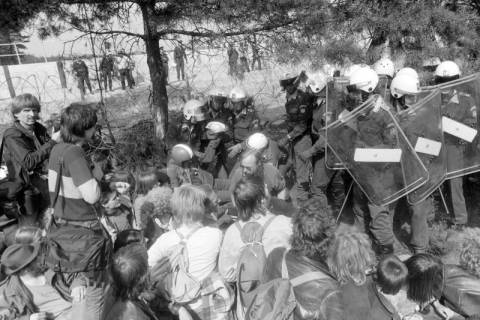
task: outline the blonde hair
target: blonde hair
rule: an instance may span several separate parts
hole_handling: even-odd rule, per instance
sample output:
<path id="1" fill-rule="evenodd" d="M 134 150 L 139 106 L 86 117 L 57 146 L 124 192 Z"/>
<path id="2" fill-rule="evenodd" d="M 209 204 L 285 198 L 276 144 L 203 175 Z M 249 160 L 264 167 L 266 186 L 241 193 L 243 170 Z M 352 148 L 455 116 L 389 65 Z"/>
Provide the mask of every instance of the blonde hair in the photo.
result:
<path id="1" fill-rule="evenodd" d="M 460 255 L 459 263 L 462 268 L 480 279 L 480 239 L 475 238 L 473 239 L 466 239 L 463 243 Z"/>
<path id="2" fill-rule="evenodd" d="M 200 222 L 203 220 L 208 202 L 208 198 L 206 192 L 199 187 L 188 184 L 183 185 L 174 189 L 170 202 L 172 211 L 174 218 L 178 225 L 184 224 L 188 225 L 193 223 Z"/>
<path id="3" fill-rule="evenodd" d="M 375 255 L 371 247 L 371 243 L 366 233 L 354 232 L 352 233 L 343 233 L 337 234 L 329 249 L 327 261 L 331 271 L 336 275 L 337 279 L 340 283 L 347 283 L 352 281 L 357 285 L 363 284 L 366 280 L 366 271 L 375 264 Z"/>

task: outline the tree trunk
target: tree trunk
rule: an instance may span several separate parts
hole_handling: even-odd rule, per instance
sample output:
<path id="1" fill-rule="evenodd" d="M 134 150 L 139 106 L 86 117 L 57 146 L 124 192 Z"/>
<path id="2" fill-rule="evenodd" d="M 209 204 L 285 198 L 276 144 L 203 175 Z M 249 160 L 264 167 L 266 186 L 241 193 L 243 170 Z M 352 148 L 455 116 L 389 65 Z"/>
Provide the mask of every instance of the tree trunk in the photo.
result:
<path id="1" fill-rule="evenodd" d="M 142 14 L 144 25 L 144 39 L 146 46 L 147 59 L 152 87 L 152 109 L 155 119 L 155 134 L 158 139 L 164 140 L 166 136 L 168 121 L 168 99 L 165 80 L 163 74 L 163 70 L 159 46 L 159 39 L 156 32 L 156 24 L 153 18 L 155 1 L 150 1 L 146 3 L 139 4 Z"/>

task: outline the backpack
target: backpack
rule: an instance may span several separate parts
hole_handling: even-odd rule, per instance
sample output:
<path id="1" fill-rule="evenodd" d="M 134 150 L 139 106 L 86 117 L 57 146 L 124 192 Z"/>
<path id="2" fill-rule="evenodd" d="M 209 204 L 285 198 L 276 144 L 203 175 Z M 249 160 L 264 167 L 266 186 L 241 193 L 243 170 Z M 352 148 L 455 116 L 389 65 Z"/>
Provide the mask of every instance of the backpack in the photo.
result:
<path id="1" fill-rule="evenodd" d="M 293 289 L 298 286 L 311 281 L 319 280 L 330 277 L 322 272 L 308 272 L 293 279 L 289 279 L 288 271 L 286 263 L 286 255 L 289 250 L 285 250 L 282 259 L 282 278 L 278 278 L 261 285 L 255 290 L 255 294 L 250 304 L 247 309 L 245 316 L 245 320 L 294 320 L 293 313 L 297 305 Z"/>
<path id="2" fill-rule="evenodd" d="M 256 221 L 248 222 L 242 228 L 238 221 L 234 224 L 240 231 L 241 239 L 245 245 L 242 247 L 237 264 L 237 296 L 239 307 L 245 307 L 249 305 L 253 296 L 254 290 L 260 285 L 267 258 L 264 248 L 263 241 L 263 234 L 268 227 L 276 217 L 276 215 L 265 222 L 263 226 Z"/>
<path id="3" fill-rule="evenodd" d="M 188 239 L 199 229 L 194 229 L 189 235 L 185 236 L 176 230 L 175 231 L 181 240 L 179 244 L 175 245 L 172 249 L 170 255 L 161 259 L 151 270 L 152 279 L 156 284 L 156 288 L 160 290 L 167 299 L 173 302 L 180 304 L 188 303 L 196 299 L 200 296 L 201 284 L 196 278 L 189 273 L 189 268 L 188 251 L 186 246 Z"/>
<path id="4" fill-rule="evenodd" d="M 447 306 L 456 312 L 464 316 L 472 316 L 480 313 L 480 280 L 476 277 L 458 267 L 447 265 L 444 272 L 445 276 L 442 297 L 446 306 Z"/>

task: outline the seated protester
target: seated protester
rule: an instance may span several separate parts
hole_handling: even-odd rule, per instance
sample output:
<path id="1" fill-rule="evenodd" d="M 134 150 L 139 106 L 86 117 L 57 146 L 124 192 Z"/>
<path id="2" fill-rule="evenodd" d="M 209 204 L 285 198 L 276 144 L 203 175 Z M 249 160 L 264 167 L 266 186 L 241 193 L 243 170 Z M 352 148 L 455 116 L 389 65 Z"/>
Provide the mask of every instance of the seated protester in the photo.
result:
<path id="1" fill-rule="evenodd" d="M 64 272 L 64 276 L 75 276 L 71 286 L 75 286 L 77 282 L 87 283 L 83 298 L 79 303 L 73 303 L 72 319 L 83 319 L 100 320 L 103 312 L 104 292 L 107 284 L 106 277 L 106 259 L 109 255 L 110 246 L 104 244 L 109 242 L 107 237 L 104 233 L 94 205 L 100 200 L 101 192 L 99 182 L 102 178 L 101 173 L 96 164 L 92 170 L 82 147 L 92 140 L 96 129 L 97 118 L 96 111 L 88 105 L 74 103 L 62 110 L 61 118 L 61 135 L 63 142 L 55 145 L 51 152 L 49 162 L 49 189 L 52 202 L 54 206 L 54 228 L 50 229 L 49 236 L 54 237 L 56 233 L 63 237 L 65 232 L 71 232 L 72 228 L 83 235 L 101 245 L 93 248 L 102 248 L 103 253 L 94 252 L 92 257 L 105 260 L 100 264 L 92 266 L 90 262 L 85 266 L 89 270 L 80 274 Z M 88 254 L 90 247 L 79 247 L 78 251 Z"/>
<path id="2" fill-rule="evenodd" d="M 408 281 L 408 298 L 419 304 L 420 311 L 428 314 L 434 312 L 445 317 L 452 317 L 459 314 L 465 317 L 474 317 L 480 315 L 480 294 L 478 288 L 480 288 L 480 280 L 459 267 L 452 265 L 444 265 L 439 258 L 428 254 L 416 254 L 408 259 L 405 263 L 408 269 L 409 274 Z"/>
<path id="3" fill-rule="evenodd" d="M 49 200 L 47 176 L 46 164 L 51 151 L 56 141 L 50 138 L 45 127 L 38 122 L 41 107 L 37 98 L 30 94 L 22 94 L 13 99 L 11 105 L 11 110 L 14 120 L 13 125 L 4 131 L 3 138 L 4 146 L 3 155 L 8 171 L 8 179 L 12 181 L 16 181 L 22 184 L 24 189 L 17 200 L 20 206 L 21 218 L 20 224 L 36 224 L 38 216 L 47 208 L 50 202 Z"/>
<path id="4" fill-rule="evenodd" d="M 404 263 L 395 255 L 387 255 L 378 262 L 375 279 L 376 287 L 381 301 L 384 301 L 382 296 L 392 305 L 402 319 L 405 317 L 413 315 L 416 310 L 416 304 L 407 298 L 407 283 L 408 271 Z"/>
<path id="5" fill-rule="evenodd" d="M 135 219 L 138 225 L 137 229 L 142 230 L 147 242 L 148 248 L 162 234 L 172 229 L 171 225 L 172 215 L 170 205 L 170 201 L 172 194 L 172 190 L 170 187 L 169 179 L 167 175 L 152 167 L 145 170 L 140 171 L 137 177 L 136 188 L 137 195 L 134 201 L 134 210 L 136 217 Z"/>
<path id="6" fill-rule="evenodd" d="M 289 280 L 310 272 L 320 272 L 324 275 L 293 288 L 297 305 L 294 311 L 294 319 L 323 319 L 327 320 L 342 319 L 342 308 L 337 280 L 330 274 L 326 261 L 328 248 L 334 229 L 334 221 L 332 221 L 330 208 L 324 203 L 315 199 L 310 199 L 292 219 L 293 231 L 291 242 L 291 249 L 279 248 L 274 249 L 268 257 L 265 269 L 265 277 L 262 282 L 265 282 L 282 277 L 282 270 L 283 258 L 288 272 Z"/>
<path id="7" fill-rule="evenodd" d="M 206 193 L 199 187 L 187 184 L 175 189 L 171 199 L 171 204 L 174 220 L 175 229 L 161 235 L 148 251 L 148 263 L 151 268 L 151 279 L 159 283 L 160 290 L 164 292 L 167 298 L 172 300 L 173 304 L 177 303 L 171 290 L 168 279 L 177 276 L 172 269 L 174 261 L 180 258 L 172 255 L 178 252 L 179 245 L 186 249 L 186 257 L 188 261 L 184 261 L 188 266 L 188 270 L 183 270 L 188 274 L 189 278 L 200 284 L 199 290 L 191 300 L 183 301 L 182 305 L 191 313 L 194 319 L 228 319 L 230 310 L 234 299 L 233 293 L 223 281 L 217 272 L 217 262 L 222 240 L 222 232 L 217 228 L 202 225 L 206 210 L 210 204 Z"/>
<path id="8" fill-rule="evenodd" d="M 241 177 L 233 189 L 232 194 L 233 202 L 238 213 L 239 221 L 229 227 L 225 234 L 219 258 L 219 271 L 226 281 L 232 282 L 237 280 L 237 265 L 242 248 L 245 244 L 241 237 L 243 227 L 250 222 L 255 222 L 259 224 L 264 231 L 260 238 L 267 256 L 274 248 L 281 247 L 289 248 L 292 231 L 292 226 L 290 218 L 282 215 L 274 215 L 267 209 L 269 205 L 269 197 L 268 189 L 265 185 L 262 179 L 256 176 Z"/>
<path id="9" fill-rule="evenodd" d="M 41 265 L 41 259 L 39 255 L 41 243 L 24 244 L 20 243 L 12 245 L 5 250 L 1 258 L 1 263 L 8 277 L 0 284 L 0 308 L 8 308 L 8 319 L 49 319 L 64 320 L 71 319 L 72 305 L 72 298 L 78 299 L 77 294 L 85 288 L 79 287 L 71 291 L 71 296 L 66 294 L 66 289 L 58 287 L 57 275 L 53 271 L 44 269 Z"/>
<path id="10" fill-rule="evenodd" d="M 112 307 L 107 311 L 105 320 L 128 320 L 132 319 L 141 320 L 158 320 L 142 296 L 144 295 L 149 285 L 148 263 L 147 261 L 148 257 L 145 247 L 140 244 L 133 243 L 121 248 L 114 254 L 112 263 L 110 268 L 111 282 L 113 289 L 113 296 L 115 301 Z"/>
<path id="11" fill-rule="evenodd" d="M 171 186 L 175 188 L 184 184 L 202 185 L 204 184 L 213 186 L 214 182 L 213 174 L 199 168 L 193 150 L 187 144 L 176 144 L 171 151 L 171 158 L 168 163 L 166 172 L 171 182 Z"/>
<path id="12" fill-rule="evenodd" d="M 130 229 L 128 230 L 124 230 L 118 233 L 118 235 L 114 244 L 114 252 L 116 252 L 120 249 L 128 245 L 133 244 L 140 244 L 144 245 L 145 240 L 140 230 Z"/>
<path id="13" fill-rule="evenodd" d="M 285 200 L 286 198 L 286 185 L 284 179 L 278 170 L 271 163 L 263 163 L 262 158 L 262 153 L 256 150 L 250 150 L 243 154 L 242 155 L 240 161 L 240 167 L 233 171 L 230 178 L 230 192 L 232 193 L 239 180 L 243 177 L 251 177 L 253 176 L 261 178 L 265 183 L 268 189 L 269 194 L 273 197 Z"/>
<path id="14" fill-rule="evenodd" d="M 372 249 L 370 240 L 366 234 L 354 231 L 337 234 L 329 250 L 328 257 L 328 263 L 331 270 L 340 283 L 340 292 L 344 313 L 343 318 L 346 320 L 375 320 L 392 319 L 399 320 L 400 318 L 396 311 L 386 298 L 379 294 L 372 278 L 369 274 L 375 262 L 375 255 Z"/>

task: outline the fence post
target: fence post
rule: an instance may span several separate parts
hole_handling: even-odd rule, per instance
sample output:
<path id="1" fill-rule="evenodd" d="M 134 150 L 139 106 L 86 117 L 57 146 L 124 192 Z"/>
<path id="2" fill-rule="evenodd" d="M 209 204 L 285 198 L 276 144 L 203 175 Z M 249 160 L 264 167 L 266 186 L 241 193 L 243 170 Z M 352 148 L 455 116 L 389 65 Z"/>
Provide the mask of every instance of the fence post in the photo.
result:
<path id="1" fill-rule="evenodd" d="M 66 78 L 64 70 L 63 63 L 62 61 L 57 61 L 56 64 L 57 64 L 57 68 L 59 75 L 60 80 L 62 88 L 67 88 Z"/>
<path id="2" fill-rule="evenodd" d="M 11 98 L 13 98 L 16 96 L 10 73 L 7 65 L 3 65 L 3 70 L 8 87 Z"/>

